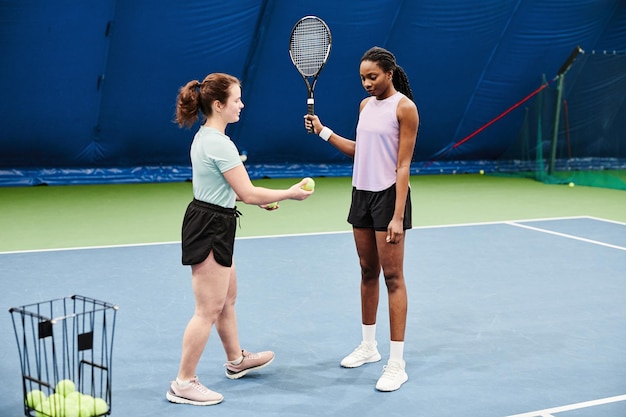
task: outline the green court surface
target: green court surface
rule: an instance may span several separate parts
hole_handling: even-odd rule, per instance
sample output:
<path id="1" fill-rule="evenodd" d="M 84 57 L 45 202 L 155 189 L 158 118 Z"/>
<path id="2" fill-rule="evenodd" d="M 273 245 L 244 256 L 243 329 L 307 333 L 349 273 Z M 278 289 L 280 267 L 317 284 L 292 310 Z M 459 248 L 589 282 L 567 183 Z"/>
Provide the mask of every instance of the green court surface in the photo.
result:
<path id="1" fill-rule="evenodd" d="M 180 224 L 186 207 L 192 196 L 191 183 L 160 183 L 156 184 L 126 184 L 0 188 L 0 252 L 179 241 L 180 237 Z M 483 174 L 415 176 L 411 178 L 414 227 L 573 216 L 591 216 L 626 223 L 626 191 L 612 189 L 559 185 L 548 185 L 528 179 L 499 177 Z M 316 190 L 313 196 L 304 202 L 286 201 L 281 203 L 279 210 L 268 212 L 255 206 L 237 205 L 243 215 L 240 219 L 239 237 L 328 232 L 351 230 L 345 219 L 349 205 L 351 187 L 350 178 L 316 178 Z M 275 188 L 285 188 L 297 180 L 291 179 L 266 179 L 253 181 L 257 185 Z"/>

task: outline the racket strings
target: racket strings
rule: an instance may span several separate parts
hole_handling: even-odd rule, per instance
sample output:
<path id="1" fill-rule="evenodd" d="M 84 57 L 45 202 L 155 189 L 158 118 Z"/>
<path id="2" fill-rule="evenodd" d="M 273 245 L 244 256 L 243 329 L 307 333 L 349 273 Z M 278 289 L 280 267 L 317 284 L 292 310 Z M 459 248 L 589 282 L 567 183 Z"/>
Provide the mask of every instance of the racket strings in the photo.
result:
<path id="1" fill-rule="evenodd" d="M 330 35 L 326 26 L 322 23 L 315 19 L 301 21 L 294 30 L 290 42 L 290 50 L 293 62 L 303 75 L 308 76 L 314 76 L 321 68 L 324 64 L 330 49 Z"/>

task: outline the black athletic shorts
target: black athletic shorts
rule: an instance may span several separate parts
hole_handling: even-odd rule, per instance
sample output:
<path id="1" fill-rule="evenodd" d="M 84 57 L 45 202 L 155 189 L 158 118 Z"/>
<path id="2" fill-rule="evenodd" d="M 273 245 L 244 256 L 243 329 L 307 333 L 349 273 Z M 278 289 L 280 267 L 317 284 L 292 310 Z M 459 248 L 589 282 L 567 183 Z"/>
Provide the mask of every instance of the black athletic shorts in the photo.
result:
<path id="1" fill-rule="evenodd" d="M 194 199 L 188 206 L 184 218 L 182 228 L 182 265 L 189 265 L 199 264 L 205 260 L 212 250 L 215 259 L 219 264 L 228 267 L 232 265 L 237 218 L 240 214 L 236 208 L 226 208 Z"/>
<path id="2" fill-rule="evenodd" d="M 395 184 L 385 190 L 378 192 L 359 190 L 353 187 L 352 194 L 352 200 L 348 217 L 348 222 L 357 228 L 372 228 L 378 231 L 386 231 L 391 220 L 395 209 L 396 189 Z M 405 207 L 403 225 L 403 230 L 412 229 L 412 209 L 409 187 Z"/>

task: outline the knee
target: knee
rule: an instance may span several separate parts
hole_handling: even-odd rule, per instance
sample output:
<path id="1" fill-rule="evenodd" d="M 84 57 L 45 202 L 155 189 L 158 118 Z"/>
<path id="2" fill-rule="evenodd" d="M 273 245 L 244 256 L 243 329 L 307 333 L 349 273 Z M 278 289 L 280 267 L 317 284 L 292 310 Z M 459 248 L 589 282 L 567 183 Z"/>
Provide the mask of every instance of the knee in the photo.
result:
<path id="1" fill-rule="evenodd" d="M 236 301 L 237 295 L 235 292 L 234 294 L 230 294 L 226 297 L 222 310 L 233 309 L 235 305 Z"/>
<path id="2" fill-rule="evenodd" d="M 361 274 L 362 282 L 365 284 L 376 282 L 378 282 L 380 271 L 379 269 L 374 268 L 362 265 L 361 266 Z"/>
<path id="3" fill-rule="evenodd" d="M 392 293 L 404 289 L 405 284 L 404 283 L 404 278 L 402 272 L 397 270 L 390 271 L 385 271 L 384 275 L 385 283 L 389 293 Z"/>
<path id="4" fill-rule="evenodd" d="M 195 315 L 201 319 L 209 325 L 213 325 L 216 322 L 224 307 L 223 303 L 222 305 L 214 304 L 216 305 L 197 305 L 195 311 Z"/>

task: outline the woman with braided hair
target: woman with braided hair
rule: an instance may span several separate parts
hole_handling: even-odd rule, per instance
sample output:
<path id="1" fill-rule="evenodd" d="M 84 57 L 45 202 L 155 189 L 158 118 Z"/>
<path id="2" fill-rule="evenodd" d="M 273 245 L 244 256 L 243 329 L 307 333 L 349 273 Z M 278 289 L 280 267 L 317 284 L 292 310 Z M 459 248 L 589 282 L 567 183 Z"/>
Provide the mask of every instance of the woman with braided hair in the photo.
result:
<path id="1" fill-rule="evenodd" d="M 403 356 L 407 311 L 407 293 L 403 268 L 405 230 L 412 228 L 410 189 L 409 183 L 410 166 L 416 142 L 419 123 L 419 117 L 407 76 L 402 68 L 398 66 L 392 53 L 380 47 L 373 47 L 364 54 L 360 62 L 360 75 L 362 84 L 369 96 L 361 101 L 355 140 L 344 138 L 323 125 L 317 115 L 305 115 L 305 128 L 311 128 L 323 139 L 354 160 L 352 183 L 352 201 L 347 220 L 353 227 L 353 234 L 361 269 L 361 289 L 362 340 L 358 347 L 341 361 L 342 367 L 353 368 L 381 359 L 376 340 L 376 322 L 379 299 L 379 276 L 382 269 L 388 296 L 390 331 L 390 353 L 388 362 L 376 384 L 378 391 L 395 391 L 408 379 Z"/>

